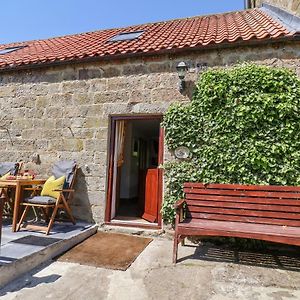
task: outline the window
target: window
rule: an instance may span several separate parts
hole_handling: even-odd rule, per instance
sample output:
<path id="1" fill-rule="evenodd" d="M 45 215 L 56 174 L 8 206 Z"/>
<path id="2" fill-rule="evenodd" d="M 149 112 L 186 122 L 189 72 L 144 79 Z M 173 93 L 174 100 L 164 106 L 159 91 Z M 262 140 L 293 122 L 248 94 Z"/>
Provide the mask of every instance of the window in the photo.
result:
<path id="1" fill-rule="evenodd" d="M 27 46 L 18 46 L 14 47 L 10 47 L 6 48 L 0 50 L 0 55 L 11 53 L 11 52 L 19 50 L 24 48 Z"/>
<path id="2" fill-rule="evenodd" d="M 115 42 L 122 41 L 133 40 L 138 38 L 145 32 L 143 31 L 135 31 L 133 32 L 121 33 L 114 36 L 107 41 L 111 42 Z"/>

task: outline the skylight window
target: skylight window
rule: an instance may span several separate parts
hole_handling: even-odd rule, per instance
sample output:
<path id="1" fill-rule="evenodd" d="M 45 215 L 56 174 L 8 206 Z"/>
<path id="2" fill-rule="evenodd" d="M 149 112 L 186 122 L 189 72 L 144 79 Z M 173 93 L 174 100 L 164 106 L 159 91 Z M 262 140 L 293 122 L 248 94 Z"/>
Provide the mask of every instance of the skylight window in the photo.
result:
<path id="1" fill-rule="evenodd" d="M 109 39 L 109 42 L 128 41 L 133 40 L 135 39 L 138 39 L 144 32 L 145 31 L 133 31 L 135 32 L 131 32 L 121 33 L 116 35 Z"/>
<path id="2" fill-rule="evenodd" d="M 0 55 L 11 53 L 11 52 L 19 50 L 26 47 L 27 46 L 17 46 L 15 47 L 11 47 L 5 48 L 1 50 L 0 51 Z"/>

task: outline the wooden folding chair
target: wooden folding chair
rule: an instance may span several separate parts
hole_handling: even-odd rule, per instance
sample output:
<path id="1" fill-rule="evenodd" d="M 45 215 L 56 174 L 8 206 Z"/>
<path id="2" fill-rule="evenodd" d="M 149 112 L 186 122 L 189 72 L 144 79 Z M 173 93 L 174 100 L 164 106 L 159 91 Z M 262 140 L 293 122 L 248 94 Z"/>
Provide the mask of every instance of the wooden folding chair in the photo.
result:
<path id="1" fill-rule="evenodd" d="M 4 201 L 3 215 L 8 216 L 13 212 L 13 208 L 14 204 L 11 196 L 12 192 L 10 188 L 9 187 L 2 184 L 0 184 L 0 196 Z M 0 163 L 0 176 L 2 176 L 8 173 L 11 175 L 15 175 L 17 174 L 19 170 L 20 164 L 15 162 L 2 162 L 4 163 Z"/>
<path id="2" fill-rule="evenodd" d="M 71 221 L 75 226 L 76 222 L 72 214 L 71 209 L 68 203 L 72 199 L 74 192 L 74 185 L 76 178 L 77 170 L 77 166 L 75 165 L 70 178 L 70 174 L 66 174 L 66 180 L 63 189 L 59 190 L 54 190 L 59 192 L 57 199 L 47 196 L 39 196 L 38 194 L 42 189 L 32 188 L 33 193 L 31 197 L 24 200 L 21 205 L 25 207 L 17 226 L 17 232 L 20 228 L 24 228 L 32 230 L 43 231 L 48 235 L 54 223 L 57 214 L 59 209 L 63 209 L 66 213 Z M 33 224 L 22 224 L 24 221 L 30 209 L 31 208 L 41 208 L 43 214 L 46 222 L 48 222 L 48 226 L 41 226 Z M 51 215 L 49 219 L 49 209 L 53 209 L 53 210 Z M 71 180 L 68 182 L 68 178 Z"/>

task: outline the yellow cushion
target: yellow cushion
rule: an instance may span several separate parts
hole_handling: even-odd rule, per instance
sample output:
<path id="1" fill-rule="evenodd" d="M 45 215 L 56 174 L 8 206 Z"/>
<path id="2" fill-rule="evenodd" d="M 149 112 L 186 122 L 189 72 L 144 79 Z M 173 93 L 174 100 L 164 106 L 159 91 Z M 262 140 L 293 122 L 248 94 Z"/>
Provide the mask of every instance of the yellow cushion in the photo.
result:
<path id="1" fill-rule="evenodd" d="M 0 176 L 0 180 L 6 180 L 9 175 L 10 177 L 10 173 L 9 172 L 7 173 L 1 177 Z M 0 184 L 0 188 L 6 187 L 6 185 L 4 184 Z"/>
<path id="2" fill-rule="evenodd" d="M 54 190 L 57 190 L 62 189 L 65 181 L 65 176 L 63 176 L 57 179 L 56 180 L 54 176 L 50 176 L 45 183 L 41 192 L 41 196 L 49 196 L 55 198 L 56 198 L 59 196 L 60 192 Z"/>

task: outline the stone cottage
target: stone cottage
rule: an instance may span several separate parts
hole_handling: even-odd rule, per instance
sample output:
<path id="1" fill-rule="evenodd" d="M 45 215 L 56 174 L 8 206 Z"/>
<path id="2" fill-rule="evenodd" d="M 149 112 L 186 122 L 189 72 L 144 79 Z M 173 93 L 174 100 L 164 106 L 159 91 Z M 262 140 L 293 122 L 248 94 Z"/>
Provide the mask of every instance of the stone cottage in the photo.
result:
<path id="1" fill-rule="evenodd" d="M 171 157 L 164 147 L 163 131 L 160 125 L 163 114 L 172 102 L 189 102 L 197 79 L 205 67 L 227 66 L 243 61 L 253 61 L 267 65 L 286 66 L 296 70 L 300 76 L 300 21 L 296 18 L 292 24 L 286 16 L 291 15 L 270 6 L 237 12 L 188 18 L 80 34 L 48 39 L 0 45 L 0 136 L 1 144 L 0 161 L 22 160 L 27 163 L 27 167 L 35 170 L 43 177 L 50 173 L 51 164 L 60 159 L 75 159 L 80 167 L 76 188 L 76 196 L 72 204 L 74 215 L 80 219 L 102 223 L 159 228 L 162 224 L 160 209 L 163 198 L 163 175 L 159 165 Z M 178 66 L 182 65 L 186 75 L 182 79 L 185 83 L 179 88 Z M 41 162 L 35 165 L 37 154 Z"/>
<path id="2" fill-rule="evenodd" d="M 263 3 L 268 4 L 270 4 L 276 7 L 282 8 L 290 13 L 300 16 L 300 0 L 254 0 L 245 0 L 245 4 L 246 8 L 252 8 L 259 7 L 263 5 Z"/>

